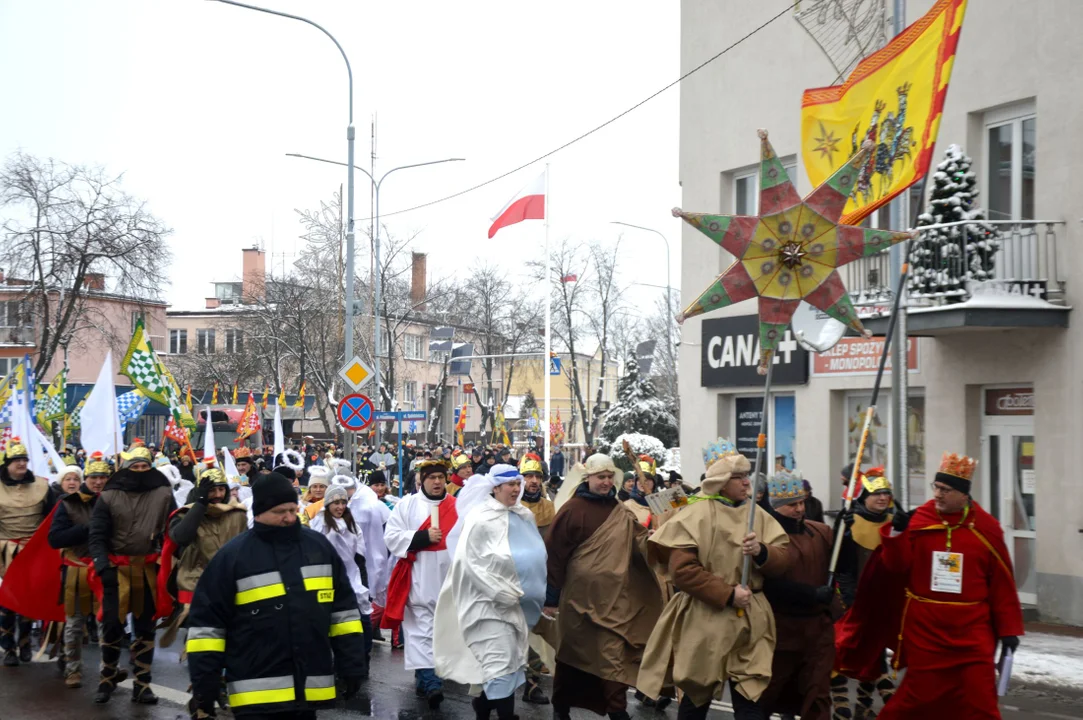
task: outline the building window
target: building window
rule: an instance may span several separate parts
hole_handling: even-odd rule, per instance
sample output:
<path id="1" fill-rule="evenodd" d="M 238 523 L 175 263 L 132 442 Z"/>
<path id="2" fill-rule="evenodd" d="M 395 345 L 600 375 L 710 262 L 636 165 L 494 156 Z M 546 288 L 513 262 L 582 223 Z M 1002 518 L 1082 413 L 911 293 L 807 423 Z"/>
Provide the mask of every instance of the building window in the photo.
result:
<path id="1" fill-rule="evenodd" d="M 21 300 L 10 300 L 8 301 L 0 302 L 0 327 L 10 328 L 29 327 L 33 326 L 31 320 L 26 303 Z"/>
<path id="2" fill-rule="evenodd" d="M 230 354 L 239 353 L 243 352 L 243 334 L 241 330 L 237 329 L 229 329 L 225 331 L 225 353 Z"/>
<path id="3" fill-rule="evenodd" d="M 1027 220 L 1035 218 L 1036 132 L 1036 115 L 1033 102 L 987 113 L 985 118 L 986 136 L 985 156 L 986 160 L 986 192 L 988 215 L 991 220 Z"/>
<path id="4" fill-rule="evenodd" d="M 733 190 L 732 205 L 734 214 L 741 215 L 753 216 L 758 214 L 759 191 L 759 167 L 752 169 L 747 169 L 733 172 Z M 797 174 L 797 166 L 795 161 L 784 162 L 784 168 L 796 188 Z"/>
<path id="5" fill-rule="evenodd" d="M 137 324 L 142 321 L 146 327 L 146 320 L 144 312 L 140 310 L 136 310 L 131 312 L 131 328 L 134 333 Z"/>
<path id="6" fill-rule="evenodd" d="M 198 354 L 202 354 L 206 355 L 215 353 L 215 331 L 212 329 L 197 329 Z"/>
<path id="7" fill-rule="evenodd" d="M 18 362 L 19 358 L 0 358 L 0 375 L 7 376 Z"/>
<path id="8" fill-rule="evenodd" d="M 405 381 L 403 387 L 403 400 L 404 404 L 409 404 L 412 409 L 414 407 L 417 399 L 417 381 Z"/>
<path id="9" fill-rule="evenodd" d="M 424 359 L 423 352 L 423 336 L 411 334 L 406 334 L 404 338 L 404 355 L 406 359 L 413 360 L 420 360 Z"/>
<path id="10" fill-rule="evenodd" d="M 187 329 L 171 329 L 169 332 L 169 350 L 170 354 L 187 354 Z"/>
<path id="11" fill-rule="evenodd" d="M 380 339 L 380 349 L 379 356 L 385 358 L 389 356 L 390 340 L 388 333 L 384 332 L 381 332 Z"/>
<path id="12" fill-rule="evenodd" d="M 909 473 L 909 501 L 912 508 L 925 502 L 927 487 L 925 469 L 925 399 L 923 390 L 917 389 L 909 394 L 907 404 L 908 417 L 906 425 L 907 461 Z M 890 462 L 891 446 L 888 418 L 894 417 L 890 397 L 881 396 L 878 400 L 876 411 L 865 448 L 862 470 L 877 466 L 887 467 Z M 848 459 L 855 457 L 864 424 L 865 415 L 871 398 L 871 394 L 859 392 L 847 395 L 845 425 L 846 451 Z M 901 498 L 901 489 L 896 482 L 896 496 Z"/>
<path id="13" fill-rule="evenodd" d="M 765 473 L 769 477 L 784 469 L 793 471 L 798 463 L 795 454 L 796 424 L 796 410 L 795 397 L 791 395 L 776 395 L 773 399 L 774 412 L 768 419 L 773 426 L 768 428 L 766 449 L 768 456 L 765 460 Z M 738 450 L 750 458 L 754 458 L 756 453 L 756 443 L 762 420 L 763 397 L 737 397 L 734 402 L 735 416 L 734 431 L 735 442 Z"/>
<path id="14" fill-rule="evenodd" d="M 215 296 L 223 305 L 239 303 L 241 298 L 243 287 L 242 283 L 228 282 L 230 283 L 215 283 Z"/>

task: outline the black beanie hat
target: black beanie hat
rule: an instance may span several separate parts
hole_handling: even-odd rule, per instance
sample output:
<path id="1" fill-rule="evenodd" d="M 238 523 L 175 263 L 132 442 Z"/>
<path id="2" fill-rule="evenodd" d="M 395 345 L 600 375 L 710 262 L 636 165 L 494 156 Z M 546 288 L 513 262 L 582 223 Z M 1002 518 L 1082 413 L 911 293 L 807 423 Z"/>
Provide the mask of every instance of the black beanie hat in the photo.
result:
<path id="1" fill-rule="evenodd" d="M 383 484 L 387 485 L 387 479 L 385 473 L 380 470 L 375 470 L 370 473 L 368 480 L 368 485 Z"/>
<path id="2" fill-rule="evenodd" d="M 273 468 L 272 473 L 278 474 L 290 480 L 291 482 L 297 478 L 296 473 L 291 467 L 283 465 L 279 465 Z"/>
<path id="3" fill-rule="evenodd" d="M 297 492 L 290 480 L 277 472 L 272 473 L 259 477 L 252 485 L 252 492 L 253 496 L 252 509 L 253 516 L 259 515 L 281 504 L 297 502 L 298 498 Z"/>

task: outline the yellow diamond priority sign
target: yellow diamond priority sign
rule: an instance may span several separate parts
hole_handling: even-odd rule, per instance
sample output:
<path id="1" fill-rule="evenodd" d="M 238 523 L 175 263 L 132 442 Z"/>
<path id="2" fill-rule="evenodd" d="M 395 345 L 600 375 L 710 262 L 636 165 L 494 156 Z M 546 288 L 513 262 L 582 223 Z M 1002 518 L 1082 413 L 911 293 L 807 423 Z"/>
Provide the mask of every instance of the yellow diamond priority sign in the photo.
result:
<path id="1" fill-rule="evenodd" d="M 358 391 L 372 380 L 374 374 L 372 369 L 363 362 L 356 355 L 339 370 L 339 375 L 354 391 Z"/>

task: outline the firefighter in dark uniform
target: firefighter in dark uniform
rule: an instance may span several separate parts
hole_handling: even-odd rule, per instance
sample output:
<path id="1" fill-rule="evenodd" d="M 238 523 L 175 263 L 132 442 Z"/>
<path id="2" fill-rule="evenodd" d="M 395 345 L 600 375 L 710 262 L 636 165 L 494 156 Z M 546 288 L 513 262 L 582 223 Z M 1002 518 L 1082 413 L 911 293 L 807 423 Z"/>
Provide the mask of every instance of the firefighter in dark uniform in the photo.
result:
<path id="1" fill-rule="evenodd" d="M 334 707 L 337 674 L 347 698 L 356 693 L 366 669 L 364 639 L 359 608 L 341 559 L 325 536 L 302 526 L 297 520 L 298 496 L 290 481 L 276 472 L 260 477 L 253 485 L 253 526 L 219 550 L 207 566 L 194 592 L 186 646 L 193 697 L 191 713 L 196 718 L 214 717 L 223 669 L 232 713 L 237 717 L 309 720 L 315 717 L 316 709 Z"/>

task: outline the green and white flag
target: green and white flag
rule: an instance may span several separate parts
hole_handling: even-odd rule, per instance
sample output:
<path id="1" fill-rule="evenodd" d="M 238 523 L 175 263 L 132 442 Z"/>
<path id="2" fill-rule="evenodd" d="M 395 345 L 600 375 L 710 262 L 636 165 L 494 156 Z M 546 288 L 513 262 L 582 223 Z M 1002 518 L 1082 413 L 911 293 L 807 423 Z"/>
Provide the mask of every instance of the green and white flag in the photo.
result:
<path id="1" fill-rule="evenodd" d="M 143 321 L 140 319 L 137 323 L 131 342 L 120 366 L 120 373 L 128 377 L 134 386 L 140 390 L 145 396 L 169 408 L 175 420 L 189 429 L 196 428 L 196 422 L 184 405 L 180 389 L 172 375 L 162 362 L 154 350 L 146 333 Z"/>

